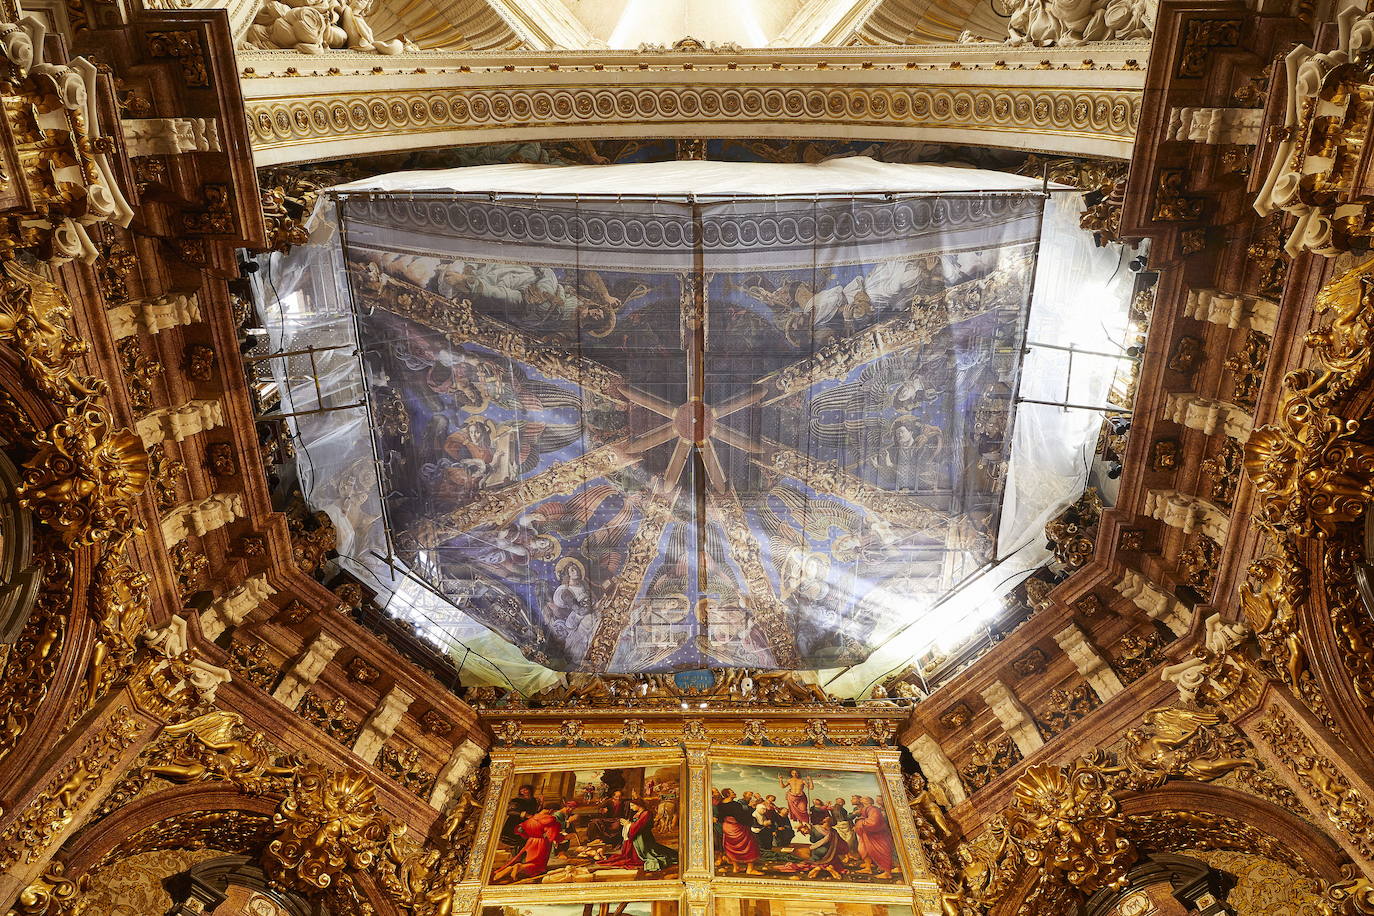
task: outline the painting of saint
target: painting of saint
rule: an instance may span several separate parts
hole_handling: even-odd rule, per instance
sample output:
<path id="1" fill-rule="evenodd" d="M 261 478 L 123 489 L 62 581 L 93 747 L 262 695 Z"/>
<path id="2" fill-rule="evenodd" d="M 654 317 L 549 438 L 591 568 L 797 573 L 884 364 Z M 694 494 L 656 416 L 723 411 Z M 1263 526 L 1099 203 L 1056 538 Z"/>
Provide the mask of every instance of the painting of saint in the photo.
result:
<path id="1" fill-rule="evenodd" d="M 718 760 L 711 767 L 715 874 L 861 883 L 902 883 L 902 869 L 891 822 L 877 777 L 874 773 L 726 763 Z"/>
<path id="2" fill-rule="evenodd" d="M 585 652 L 592 635 L 596 621 L 593 609 L 593 596 L 587 578 L 585 566 L 578 559 L 571 557 L 562 557 L 555 566 L 555 574 L 559 583 L 554 590 L 546 612 L 550 627 L 561 641 L 570 657 L 580 657 Z"/>
<path id="3" fill-rule="evenodd" d="M 603 768 L 520 774 L 508 802 L 489 882 L 496 885 L 558 884 L 672 878 L 678 876 L 680 844 L 678 834 L 679 766 L 668 765 L 646 768 Z"/>

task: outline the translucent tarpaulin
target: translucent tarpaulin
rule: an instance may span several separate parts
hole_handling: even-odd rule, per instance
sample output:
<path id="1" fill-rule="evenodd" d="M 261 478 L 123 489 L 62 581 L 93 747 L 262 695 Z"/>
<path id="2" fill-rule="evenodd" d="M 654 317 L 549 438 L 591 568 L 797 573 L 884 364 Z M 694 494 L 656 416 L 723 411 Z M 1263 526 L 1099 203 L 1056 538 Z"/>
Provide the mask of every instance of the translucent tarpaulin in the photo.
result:
<path id="1" fill-rule="evenodd" d="M 297 418 L 309 499 L 336 520 L 344 563 L 380 590 L 390 612 L 409 617 L 442 646 L 474 648 L 502 672 L 477 677 L 534 686 L 551 670 L 656 671 L 728 666 L 853 669 L 846 680 L 863 677 L 875 648 L 910 656 L 934 640 L 954 638 L 949 597 L 993 570 L 1015 573 L 1042 561 L 1034 542 L 1046 517 L 1081 490 L 1098 418 L 1017 404 L 1029 314 L 1035 340 L 1061 339 L 1082 329 L 1036 328 L 1031 289 L 1049 261 L 1078 262 L 1078 286 L 1107 280 L 1107 258 L 1090 256 L 1091 241 L 1058 230 L 1057 215 L 1036 183 L 999 173 L 845 160 L 817 167 L 696 163 L 605 167 L 468 169 L 377 178 L 324 204 L 312 243 L 269 265 L 264 321 L 281 349 L 346 345 L 315 356 L 329 398 L 367 400 L 371 418 L 334 413 Z M 1074 396 L 1101 399 L 1113 367 L 1076 375 Z M 1054 400 L 1065 394 L 1062 370 L 1052 386 Z M 1041 243 L 1047 217 L 1054 248 Z"/>

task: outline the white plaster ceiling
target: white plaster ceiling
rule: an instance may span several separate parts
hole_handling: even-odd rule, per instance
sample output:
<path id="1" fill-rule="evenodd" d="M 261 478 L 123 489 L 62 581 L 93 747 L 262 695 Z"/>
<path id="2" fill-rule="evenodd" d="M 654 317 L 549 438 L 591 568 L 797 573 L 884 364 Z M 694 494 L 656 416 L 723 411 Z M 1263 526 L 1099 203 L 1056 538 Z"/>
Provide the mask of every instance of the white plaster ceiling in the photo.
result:
<path id="1" fill-rule="evenodd" d="M 952 41 L 965 29 L 993 38 L 1005 29 L 990 0 L 484 0 L 531 49 L 635 49 L 643 45 L 670 45 L 689 37 L 706 44 L 735 44 L 745 48 L 776 47 L 819 47 L 876 44 L 912 44 Z"/>

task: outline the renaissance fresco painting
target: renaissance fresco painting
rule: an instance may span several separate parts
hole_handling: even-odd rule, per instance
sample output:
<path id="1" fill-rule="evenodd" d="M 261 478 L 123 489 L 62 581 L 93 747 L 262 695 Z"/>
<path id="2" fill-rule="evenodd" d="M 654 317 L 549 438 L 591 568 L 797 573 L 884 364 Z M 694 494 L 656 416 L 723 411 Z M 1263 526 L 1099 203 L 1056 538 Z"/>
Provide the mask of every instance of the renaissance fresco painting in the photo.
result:
<path id="1" fill-rule="evenodd" d="M 904 883 L 894 828 L 875 773 L 731 763 L 717 761 L 711 764 L 711 795 L 715 875 L 720 876 L 743 876 L 868 883 Z"/>
<path id="2" fill-rule="evenodd" d="M 1023 194 L 829 201 L 738 201 L 694 208 L 672 201 L 347 201 L 344 252 L 366 383 L 390 555 L 438 596 L 516 645 L 530 661 L 561 671 L 668 672 L 714 667 L 817 669 L 852 665 L 938 604 L 940 596 L 995 560 L 1043 200 Z"/>
<path id="3" fill-rule="evenodd" d="M 554 884 L 676 878 L 679 873 L 680 827 L 679 764 L 669 764 L 656 767 L 575 769 L 516 775 L 505 810 L 499 820 L 499 837 L 488 883 L 497 885 Z"/>

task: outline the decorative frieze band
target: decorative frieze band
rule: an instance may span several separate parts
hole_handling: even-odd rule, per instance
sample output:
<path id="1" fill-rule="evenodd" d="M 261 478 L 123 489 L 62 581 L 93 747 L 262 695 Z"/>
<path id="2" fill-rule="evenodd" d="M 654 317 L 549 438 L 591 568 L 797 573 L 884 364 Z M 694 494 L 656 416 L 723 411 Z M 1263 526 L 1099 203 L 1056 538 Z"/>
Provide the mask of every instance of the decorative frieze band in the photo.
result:
<path id="1" fill-rule="evenodd" d="M 417 80 L 407 74 L 271 77 L 244 80 L 246 106 L 258 166 L 369 152 L 476 143 L 625 136 L 814 137 L 823 136 L 943 140 L 1091 155 L 1128 156 L 1139 118 L 1141 101 L 1138 69 L 1099 67 L 1088 61 L 1062 69 L 1041 68 L 1037 62 L 988 62 L 971 77 L 966 64 L 957 81 L 940 71 L 960 67 L 956 60 L 943 67 L 891 63 L 830 69 L 822 64 L 786 64 L 731 72 L 714 59 L 715 68 L 643 69 L 550 66 L 544 74 L 459 73 L 450 78 Z"/>

